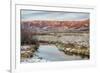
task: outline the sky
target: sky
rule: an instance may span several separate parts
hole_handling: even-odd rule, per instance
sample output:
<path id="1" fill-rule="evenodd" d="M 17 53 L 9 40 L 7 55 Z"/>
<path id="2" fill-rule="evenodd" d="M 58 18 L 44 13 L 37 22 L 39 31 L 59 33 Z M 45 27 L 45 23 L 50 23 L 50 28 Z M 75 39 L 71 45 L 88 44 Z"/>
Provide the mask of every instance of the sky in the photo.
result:
<path id="1" fill-rule="evenodd" d="M 60 11 L 62 12 L 58 11 L 45 11 L 31 10 L 21 10 L 21 20 L 23 21 L 27 20 L 25 21 L 32 20 L 78 20 L 85 19 L 89 19 L 89 13 L 75 12 L 64 12 Z"/>

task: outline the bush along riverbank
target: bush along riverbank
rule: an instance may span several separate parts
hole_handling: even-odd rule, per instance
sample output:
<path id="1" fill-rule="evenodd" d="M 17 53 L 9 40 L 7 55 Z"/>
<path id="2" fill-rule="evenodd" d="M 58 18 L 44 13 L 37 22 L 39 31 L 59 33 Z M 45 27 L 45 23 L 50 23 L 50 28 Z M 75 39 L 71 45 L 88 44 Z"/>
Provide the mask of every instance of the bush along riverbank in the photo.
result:
<path id="1" fill-rule="evenodd" d="M 88 58 L 89 60 L 90 56 L 90 52 L 89 47 L 88 47 L 84 45 L 80 45 L 76 43 L 66 43 L 68 44 L 58 42 L 57 44 L 56 42 L 56 45 L 59 50 L 64 52 L 64 53 L 68 55 L 72 55 L 81 56 L 83 58 Z"/>
<path id="2" fill-rule="evenodd" d="M 39 46 L 40 45 L 36 45 L 32 44 L 34 45 L 25 45 L 21 46 L 21 59 L 23 59 L 32 58 L 35 51 L 37 51 L 37 50 Z"/>
<path id="3" fill-rule="evenodd" d="M 22 41 L 21 44 L 21 60 L 26 59 L 28 59 L 33 57 L 35 51 L 37 51 L 39 47 L 39 43 L 37 39 L 35 39 L 28 41 L 26 40 Z"/>

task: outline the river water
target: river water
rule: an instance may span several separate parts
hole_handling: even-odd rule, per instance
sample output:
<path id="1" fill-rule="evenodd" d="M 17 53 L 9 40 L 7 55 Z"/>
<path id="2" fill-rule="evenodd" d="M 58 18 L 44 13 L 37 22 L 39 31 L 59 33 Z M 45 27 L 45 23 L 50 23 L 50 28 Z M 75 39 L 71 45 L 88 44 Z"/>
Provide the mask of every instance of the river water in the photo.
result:
<path id="1" fill-rule="evenodd" d="M 68 61 L 71 60 L 69 61 L 74 60 L 81 60 L 83 59 L 79 56 L 71 55 L 67 55 L 63 52 L 58 49 L 55 45 L 40 45 L 40 46 L 37 52 L 35 52 L 33 58 L 24 60 L 23 62 L 28 62 L 32 63 L 37 62 L 42 62 L 55 61 Z"/>

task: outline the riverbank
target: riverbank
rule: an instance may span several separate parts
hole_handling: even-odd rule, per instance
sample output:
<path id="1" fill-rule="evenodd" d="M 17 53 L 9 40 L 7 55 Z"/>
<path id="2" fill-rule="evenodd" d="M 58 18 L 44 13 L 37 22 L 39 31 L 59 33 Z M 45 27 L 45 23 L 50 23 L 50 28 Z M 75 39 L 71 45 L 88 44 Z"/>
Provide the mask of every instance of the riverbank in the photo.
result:
<path id="1" fill-rule="evenodd" d="M 56 43 L 56 45 L 59 49 L 59 50 L 64 52 L 64 53 L 68 55 L 71 55 L 82 56 L 80 57 L 85 58 L 89 59 L 90 57 L 90 52 L 89 47 L 88 47 L 84 45 L 80 45 L 76 43 L 66 43 L 68 44 L 64 43 Z"/>
<path id="2" fill-rule="evenodd" d="M 21 47 L 21 57 L 22 61 L 24 59 L 32 58 L 33 56 L 33 52 L 34 54 L 35 50 L 36 52 L 39 46 L 37 45 L 24 45 L 22 46 Z"/>

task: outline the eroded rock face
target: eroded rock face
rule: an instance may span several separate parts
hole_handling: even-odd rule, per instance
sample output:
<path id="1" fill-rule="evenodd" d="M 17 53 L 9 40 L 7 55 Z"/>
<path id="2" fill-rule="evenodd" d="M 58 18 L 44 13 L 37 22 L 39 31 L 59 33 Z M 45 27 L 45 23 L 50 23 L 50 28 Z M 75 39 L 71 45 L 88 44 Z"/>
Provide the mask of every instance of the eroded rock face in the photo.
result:
<path id="1" fill-rule="evenodd" d="M 86 20 L 81 20 L 77 21 L 79 20 L 75 21 L 48 21 L 46 20 L 42 21 L 44 20 L 40 20 L 26 21 L 22 21 L 21 24 L 21 28 L 24 29 L 28 30 L 32 32 L 36 32 L 34 31 L 38 32 L 49 31 L 47 32 L 52 31 L 60 31 L 58 32 L 64 31 L 68 32 L 69 31 L 73 32 L 78 31 L 85 31 L 89 30 L 89 19 L 84 19 Z"/>

